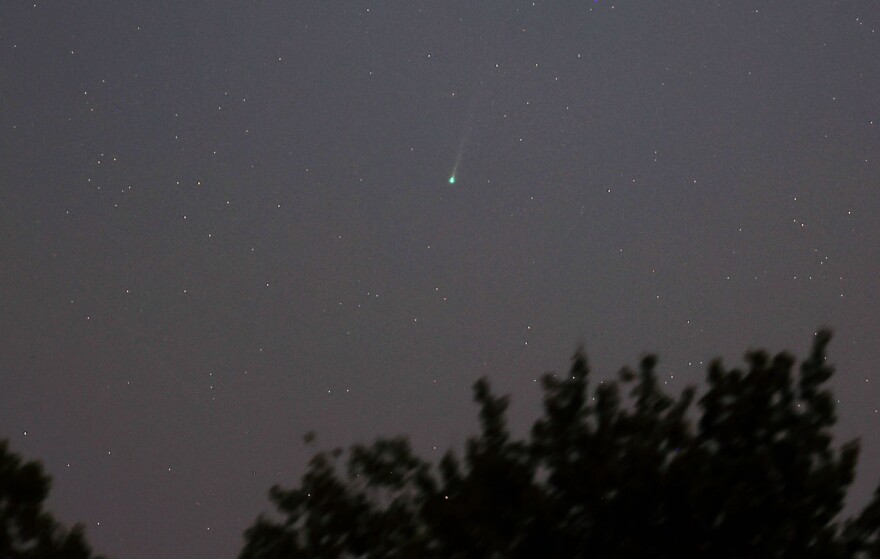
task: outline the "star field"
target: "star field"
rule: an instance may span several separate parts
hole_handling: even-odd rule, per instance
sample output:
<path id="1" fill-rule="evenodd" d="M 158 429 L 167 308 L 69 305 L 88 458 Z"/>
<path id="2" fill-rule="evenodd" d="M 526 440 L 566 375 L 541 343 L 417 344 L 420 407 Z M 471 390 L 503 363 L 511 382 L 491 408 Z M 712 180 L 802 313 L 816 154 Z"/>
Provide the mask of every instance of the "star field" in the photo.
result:
<path id="1" fill-rule="evenodd" d="M 599 380 L 655 351 L 669 391 L 699 382 L 713 357 L 735 364 L 750 346 L 805 353 L 818 326 L 832 326 L 839 440 L 862 437 L 862 459 L 850 501 L 862 505 L 880 478 L 880 343 L 880 14 L 871 0 L 744 2 L 580 2 L 243 3 L 225 2 L 4 2 L 0 8 L 0 416 L 0 433 L 18 453 L 43 461 L 54 481 L 49 506 L 67 524 L 82 520 L 96 551 L 114 557 L 235 557 L 243 531 L 268 504 L 268 487 L 294 482 L 315 449 L 302 445 L 303 433 L 316 431 L 320 447 L 343 446 L 384 434 L 409 433 L 417 450 L 431 458 L 460 443 L 476 426 L 469 388 L 481 374 L 512 399 L 511 424 L 522 430 L 534 419 L 541 394 L 534 380 L 548 369 L 563 370 L 578 344 L 584 343 Z"/>

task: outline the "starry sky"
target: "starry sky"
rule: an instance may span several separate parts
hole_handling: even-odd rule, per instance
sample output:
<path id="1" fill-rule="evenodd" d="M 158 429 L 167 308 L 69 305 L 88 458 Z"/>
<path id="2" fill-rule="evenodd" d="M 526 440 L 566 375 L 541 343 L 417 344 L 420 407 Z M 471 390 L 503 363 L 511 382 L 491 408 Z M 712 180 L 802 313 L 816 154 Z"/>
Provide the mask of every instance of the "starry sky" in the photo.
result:
<path id="1" fill-rule="evenodd" d="M 48 507 L 65 523 L 82 521 L 96 550 L 117 558 L 234 557 L 242 546 L 242 532 L 269 503 L 265 493 L 273 483 L 294 484 L 315 449 L 302 445 L 303 434 L 314 429 L 321 449 L 368 441 L 380 434 L 408 433 L 420 455 L 434 458 L 475 431 L 470 385 L 483 374 L 512 398 L 511 428 L 523 434 L 539 410 L 538 375 L 566 369 L 576 346 L 584 343 L 599 379 L 656 351 L 662 380 L 673 393 L 701 380 L 711 357 L 736 365 L 748 347 L 805 353 L 818 326 L 832 326 L 840 438 L 862 436 L 864 453 L 850 504 L 862 505 L 880 477 L 880 298 L 880 15 L 875 0 L 480 2 L 467 1 L 347 2 L 256 0 L 9 2 L 0 3 L 0 434 L 22 455 L 41 460 L 54 480 Z"/>

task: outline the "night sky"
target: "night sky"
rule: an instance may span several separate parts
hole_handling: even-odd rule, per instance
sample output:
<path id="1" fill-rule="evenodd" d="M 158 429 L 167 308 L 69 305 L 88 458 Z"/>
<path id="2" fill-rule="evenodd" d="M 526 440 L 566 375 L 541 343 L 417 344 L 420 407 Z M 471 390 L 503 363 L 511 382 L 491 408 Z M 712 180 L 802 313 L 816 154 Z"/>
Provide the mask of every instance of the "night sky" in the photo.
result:
<path id="1" fill-rule="evenodd" d="M 737 365 L 748 347 L 805 354 L 818 327 L 831 326 L 840 437 L 863 436 L 862 461 L 850 503 L 861 506 L 880 479 L 880 16 L 876 0 L 483 2 L 103 1 L 8 2 L 0 3 L 0 431 L 24 457 L 41 460 L 54 480 L 48 507 L 65 523 L 83 522 L 96 551 L 118 558 L 235 557 L 244 529 L 270 505 L 265 493 L 273 483 L 294 485 L 314 450 L 368 441 L 380 434 L 409 433 L 419 454 L 434 459 L 477 428 L 470 385 L 483 374 L 512 399 L 511 425 L 522 434 L 536 416 L 541 394 L 535 379 L 548 370 L 563 371 L 582 342 L 600 379 L 656 351 L 662 379 L 672 393 L 701 380 L 712 357 Z M 318 433 L 317 448 L 301 442 L 311 429 Z"/>

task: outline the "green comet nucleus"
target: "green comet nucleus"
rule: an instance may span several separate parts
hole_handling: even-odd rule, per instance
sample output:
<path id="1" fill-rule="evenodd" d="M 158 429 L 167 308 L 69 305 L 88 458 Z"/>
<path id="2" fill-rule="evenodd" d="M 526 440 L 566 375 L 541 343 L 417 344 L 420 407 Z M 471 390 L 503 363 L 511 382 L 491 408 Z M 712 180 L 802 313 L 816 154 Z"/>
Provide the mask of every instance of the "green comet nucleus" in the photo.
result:
<path id="1" fill-rule="evenodd" d="M 448 179 L 448 183 L 451 184 L 455 184 L 456 180 L 455 176 L 453 175 Z"/>

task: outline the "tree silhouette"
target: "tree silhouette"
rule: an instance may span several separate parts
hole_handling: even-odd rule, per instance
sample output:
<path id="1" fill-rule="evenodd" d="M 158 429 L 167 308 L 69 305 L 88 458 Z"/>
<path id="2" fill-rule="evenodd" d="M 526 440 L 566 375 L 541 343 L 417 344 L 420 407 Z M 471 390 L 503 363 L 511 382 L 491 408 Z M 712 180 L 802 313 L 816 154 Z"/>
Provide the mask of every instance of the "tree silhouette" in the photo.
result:
<path id="1" fill-rule="evenodd" d="M 0 558 L 7 559 L 100 559 L 93 554 L 85 539 L 82 527 L 78 525 L 67 531 L 43 508 L 43 502 L 49 493 L 50 479 L 44 472 L 41 465 L 34 461 L 23 462 L 19 456 L 9 450 L 7 440 L 0 442 Z"/>
<path id="2" fill-rule="evenodd" d="M 534 424 L 529 440 L 514 440 L 506 427 L 507 398 L 493 395 L 485 378 L 476 382 L 473 395 L 480 409 L 481 433 L 467 441 L 463 461 L 449 451 L 436 466 L 415 456 L 405 438 L 381 438 L 369 446 L 355 445 L 346 454 L 339 450 L 315 455 L 297 488 L 272 487 L 269 495 L 281 519 L 261 515 L 247 531 L 240 559 L 270 559 L 299 557 L 480 558 L 503 557 L 598 557 L 829 558 L 880 557 L 880 488 L 863 512 L 843 522 L 838 519 L 856 468 L 859 446 L 856 440 L 834 449 L 830 430 L 836 420 L 832 393 L 824 386 L 834 371 L 825 359 L 830 332 L 821 331 L 795 379 L 795 359 L 784 352 L 771 358 L 763 351 L 748 352 L 745 369 L 726 369 L 718 359 L 709 366 L 706 391 L 692 409 L 697 390 L 688 387 L 677 399 L 664 393 L 655 374 L 656 358 L 644 357 L 638 371 L 622 370 L 618 381 L 600 383 L 589 397 L 589 370 L 583 350 L 576 353 L 568 376 L 544 375 L 544 415 Z"/>

